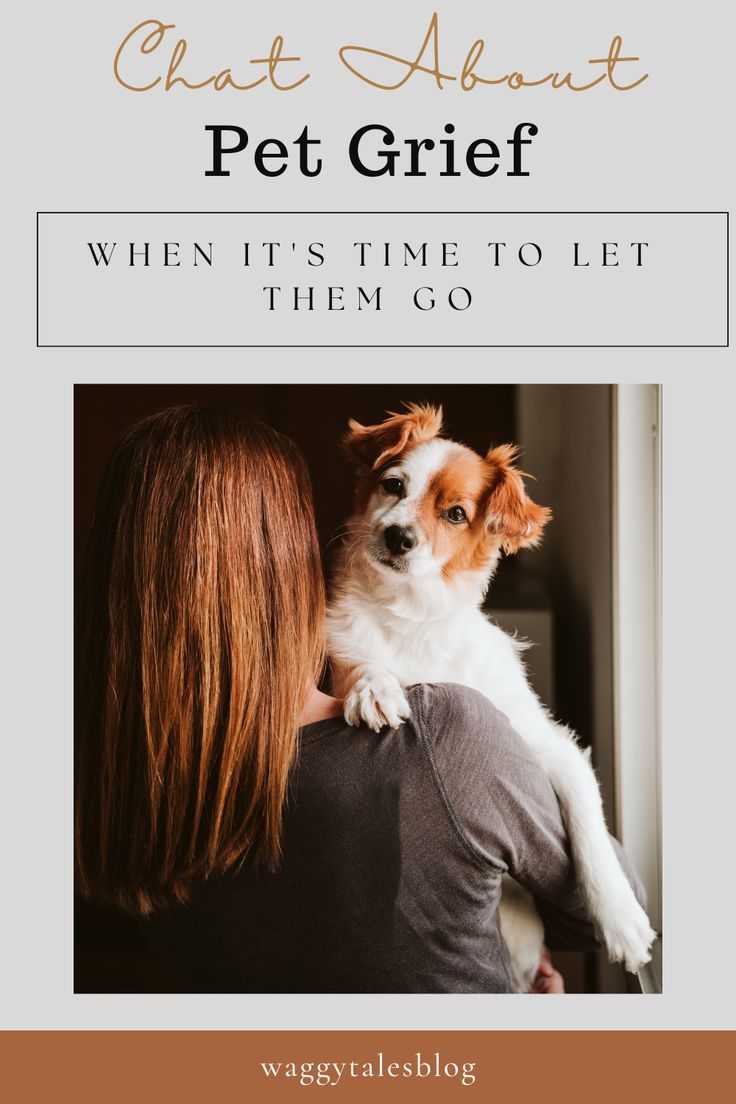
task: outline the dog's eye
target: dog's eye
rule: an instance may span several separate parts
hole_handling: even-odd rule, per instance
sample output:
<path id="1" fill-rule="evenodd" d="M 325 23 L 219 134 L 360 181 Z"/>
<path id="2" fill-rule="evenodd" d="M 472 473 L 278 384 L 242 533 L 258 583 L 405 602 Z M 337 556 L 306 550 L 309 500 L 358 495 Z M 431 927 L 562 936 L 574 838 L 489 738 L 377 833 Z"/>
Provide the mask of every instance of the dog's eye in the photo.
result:
<path id="1" fill-rule="evenodd" d="M 390 477 L 381 481 L 381 485 L 385 493 L 393 497 L 401 497 L 404 490 L 404 482 L 400 478 Z"/>
<path id="2" fill-rule="evenodd" d="M 467 516 L 465 510 L 460 506 L 454 506 L 445 512 L 444 516 L 445 516 L 447 520 L 454 524 L 461 524 L 467 520 Z"/>

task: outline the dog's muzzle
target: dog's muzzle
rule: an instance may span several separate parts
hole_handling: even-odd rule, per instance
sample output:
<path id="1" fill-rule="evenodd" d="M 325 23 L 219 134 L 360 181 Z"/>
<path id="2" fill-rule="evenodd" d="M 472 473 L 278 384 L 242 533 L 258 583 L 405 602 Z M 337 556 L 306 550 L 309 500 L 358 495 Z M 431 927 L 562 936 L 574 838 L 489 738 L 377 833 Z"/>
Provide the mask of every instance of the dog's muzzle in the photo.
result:
<path id="1" fill-rule="evenodd" d="M 417 545 L 417 539 L 414 533 L 410 529 L 395 525 L 391 525 L 384 532 L 384 542 L 389 552 L 394 556 L 402 556 L 411 551 Z"/>

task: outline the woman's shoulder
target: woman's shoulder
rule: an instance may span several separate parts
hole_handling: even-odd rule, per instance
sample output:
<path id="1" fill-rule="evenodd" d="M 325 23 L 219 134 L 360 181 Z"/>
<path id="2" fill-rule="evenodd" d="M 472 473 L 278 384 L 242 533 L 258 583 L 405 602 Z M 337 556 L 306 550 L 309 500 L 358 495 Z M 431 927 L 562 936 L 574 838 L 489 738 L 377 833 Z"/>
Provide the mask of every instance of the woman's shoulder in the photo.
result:
<path id="1" fill-rule="evenodd" d="M 556 833 L 562 833 L 558 803 L 553 790 L 533 753 L 512 726 L 507 716 L 482 694 L 467 687 L 454 684 L 429 684 L 412 688 L 409 700 L 415 710 L 415 722 L 424 739 L 425 749 L 432 763 L 436 779 L 454 819 L 477 856 L 503 870 L 516 862 L 530 838 L 548 840 Z"/>
<path id="2" fill-rule="evenodd" d="M 412 711 L 432 740 L 441 739 L 450 732 L 455 740 L 460 735 L 472 742 L 479 737 L 486 739 L 489 735 L 503 738 L 513 733 L 508 718 L 483 694 L 465 685 L 447 682 L 415 684 L 406 691 Z"/>
<path id="3" fill-rule="evenodd" d="M 466 788 L 471 778 L 479 785 L 488 785 L 489 780 L 514 782 L 528 774 L 533 756 L 526 744 L 513 728 L 507 716 L 481 693 L 466 686 L 452 683 L 429 683 L 412 686 L 408 692 L 414 722 L 426 741 L 428 750 L 445 776 L 463 776 Z"/>

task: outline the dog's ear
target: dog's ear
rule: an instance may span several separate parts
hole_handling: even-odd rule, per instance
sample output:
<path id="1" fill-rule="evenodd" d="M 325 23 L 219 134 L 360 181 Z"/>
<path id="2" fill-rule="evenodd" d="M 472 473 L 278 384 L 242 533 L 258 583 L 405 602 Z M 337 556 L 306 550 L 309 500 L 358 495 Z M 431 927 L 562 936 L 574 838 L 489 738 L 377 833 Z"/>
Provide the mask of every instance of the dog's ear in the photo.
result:
<path id="1" fill-rule="evenodd" d="M 510 554 L 522 548 L 536 546 L 540 541 L 543 528 L 552 516 L 550 510 L 533 502 L 526 493 L 521 473 L 514 465 L 519 449 L 513 445 L 502 445 L 490 450 L 485 460 L 491 469 L 491 490 L 486 505 L 486 525 L 489 532 L 499 536 L 503 550 Z"/>
<path id="2" fill-rule="evenodd" d="M 380 425 L 364 426 L 352 419 L 348 422 L 348 431 L 343 439 L 343 447 L 350 460 L 358 467 L 376 469 L 409 448 L 432 439 L 441 433 L 443 416 L 441 407 L 412 403 L 406 404 L 406 411 L 402 413 L 391 413 Z"/>

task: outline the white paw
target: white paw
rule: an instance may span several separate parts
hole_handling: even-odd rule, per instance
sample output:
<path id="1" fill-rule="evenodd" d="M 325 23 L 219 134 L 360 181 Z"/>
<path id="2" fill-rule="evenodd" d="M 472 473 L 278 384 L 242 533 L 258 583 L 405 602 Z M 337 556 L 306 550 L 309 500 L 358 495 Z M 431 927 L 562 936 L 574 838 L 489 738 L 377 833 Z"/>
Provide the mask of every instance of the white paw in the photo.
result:
<path id="1" fill-rule="evenodd" d="M 410 707 L 399 681 L 389 673 L 372 672 L 357 679 L 347 694 L 344 701 L 344 717 L 348 724 L 355 726 L 365 723 L 370 729 L 377 732 L 385 727 L 398 728 L 404 720 L 410 716 Z"/>
<path id="2" fill-rule="evenodd" d="M 601 925 L 601 936 L 606 947 L 611 962 L 622 962 L 627 970 L 633 973 L 651 959 L 651 945 L 657 937 L 644 910 L 635 899 L 622 903 Z"/>

